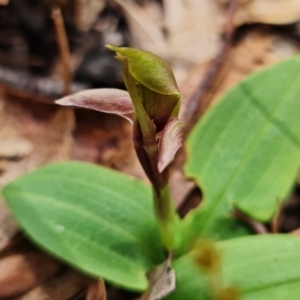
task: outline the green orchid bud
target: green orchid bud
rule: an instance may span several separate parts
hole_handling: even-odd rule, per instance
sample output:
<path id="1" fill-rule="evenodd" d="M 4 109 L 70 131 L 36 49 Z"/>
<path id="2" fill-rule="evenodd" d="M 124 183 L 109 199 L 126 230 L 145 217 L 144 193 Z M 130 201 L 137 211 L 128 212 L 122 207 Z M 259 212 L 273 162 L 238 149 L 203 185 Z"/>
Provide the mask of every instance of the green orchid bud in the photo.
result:
<path id="1" fill-rule="evenodd" d="M 177 119 L 180 103 L 180 94 L 172 71 L 168 65 L 159 57 L 148 52 L 130 48 L 120 48 L 112 46 L 106 46 L 117 53 L 116 58 L 122 63 L 123 69 L 123 76 L 124 82 L 132 100 L 135 111 L 134 128 L 134 142 L 137 155 L 145 171 L 152 183 L 154 195 L 154 206 L 162 239 L 165 246 L 169 251 L 173 247 L 175 227 L 178 220 L 168 183 L 168 165 L 173 160 L 178 148 L 182 145 L 184 129 L 184 123 Z"/>
<path id="2" fill-rule="evenodd" d="M 145 118 L 151 120 L 155 124 L 157 132 L 161 131 L 171 117 L 176 117 L 178 114 L 180 103 L 180 94 L 172 71 L 168 65 L 160 58 L 154 54 L 136 49 L 128 48 L 120 48 L 112 46 L 106 46 L 117 53 L 116 58 L 123 64 L 123 75 L 125 84 L 134 104 L 136 112 L 136 116 L 141 124 Z"/>

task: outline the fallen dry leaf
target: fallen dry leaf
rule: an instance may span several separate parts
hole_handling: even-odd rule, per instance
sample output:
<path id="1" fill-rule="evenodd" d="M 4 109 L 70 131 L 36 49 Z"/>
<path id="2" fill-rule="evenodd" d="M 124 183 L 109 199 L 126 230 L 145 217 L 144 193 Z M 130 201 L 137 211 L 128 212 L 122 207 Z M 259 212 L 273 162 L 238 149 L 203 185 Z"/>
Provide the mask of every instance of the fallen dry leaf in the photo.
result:
<path id="1" fill-rule="evenodd" d="M 131 42 L 131 46 L 137 48 L 151 52 L 163 58 L 168 58 L 167 46 L 164 35 L 162 29 L 162 22 L 158 22 L 157 20 L 152 17 L 152 14 L 147 13 L 147 10 L 137 4 L 136 1 L 130 0 L 112 0 L 120 6 L 122 10 L 127 22 L 129 26 Z"/>
<path id="2" fill-rule="evenodd" d="M 1 139 L 0 150 L 0 159 L 16 159 L 21 158 L 27 156 L 32 152 L 33 148 L 33 144 L 27 139 L 21 136 L 6 136 L 8 137 L 4 137 Z"/>
<path id="3" fill-rule="evenodd" d="M 79 273 L 72 270 L 67 269 L 43 283 L 33 289 L 25 294 L 19 297 L 10 300 L 66 300 L 71 298 L 81 292 L 86 288 L 88 280 L 87 278 Z"/>
<path id="4" fill-rule="evenodd" d="M 235 16 L 234 21 L 235 25 L 241 25 L 247 23 L 257 23 L 276 24 L 278 25 L 283 24 L 287 24 L 296 22 L 300 20 L 300 0 L 253 0 L 247 1 L 241 1 L 240 8 Z"/>
<path id="5" fill-rule="evenodd" d="M 148 291 L 143 294 L 139 300 L 158 300 L 162 299 L 173 291 L 174 291 L 176 287 L 176 283 L 175 272 L 171 267 L 172 254 L 171 256 L 170 254 L 166 261 L 160 265 L 155 269 L 149 273 L 148 278 L 150 287 L 149 287 Z"/>
<path id="6" fill-rule="evenodd" d="M 75 21 L 78 29 L 85 31 L 90 30 L 93 25 L 98 18 L 99 15 L 103 10 L 105 8 L 106 2 L 105 0 L 75 0 Z"/>
<path id="7" fill-rule="evenodd" d="M 207 91 L 207 95 L 202 100 L 201 105 L 205 106 L 204 110 L 212 103 L 216 101 L 227 91 L 247 76 L 252 73 L 266 67 L 279 62 L 292 56 L 299 52 L 300 48 L 298 42 L 284 34 L 278 34 L 274 28 L 267 28 L 262 25 L 258 25 L 245 32 L 239 42 L 232 46 L 224 66 L 219 72 L 219 76 L 211 89 Z M 208 65 L 199 64 L 191 72 L 186 82 L 179 87 L 182 94 L 183 106 L 188 105 L 188 101 L 206 73 Z"/>
<path id="8" fill-rule="evenodd" d="M 132 141 L 132 125 L 126 120 L 118 116 L 87 110 L 78 110 L 76 112 L 77 125 L 74 134 L 75 142 L 72 154 L 72 159 L 90 162 L 103 165 L 130 175 L 147 182 L 148 180 L 137 158 Z"/>
<path id="9" fill-rule="evenodd" d="M 74 127 L 74 117 L 72 109 L 68 108 L 63 108 L 32 102 L 34 103 L 13 99 L 6 101 L 2 100 L 2 109 L 0 109 L 0 142 L 2 151 L 6 156 L 1 156 L 0 163 L 1 174 L 0 179 L 0 185 L 3 185 L 23 174 L 33 170 L 41 166 L 52 162 L 65 160 L 69 159 L 73 141 L 72 131 Z"/>
<path id="10" fill-rule="evenodd" d="M 100 280 L 90 282 L 89 286 L 87 291 L 86 300 L 106 300 L 106 290 L 104 281 L 102 279 L 98 279 Z"/>
<path id="11" fill-rule="evenodd" d="M 168 39 L 168 50 L 171 56 L 172 60 L 181 61 L 191 64 L 206 62 L 211 59 L 216 55 L 220 41 L 220 37 L 222 30 L 222 26 L 223 16 L 221 11 L 215 1 L 207 0 L 180 0 L 170 1 L 166 0 L 163 2 L 165 14 L 165 23 Z"/>
<path id="12" fill-rule="evenodd" d="M 12 297 L 25 292 L 29 290 L 38 285 L 47 279 L 52 276 L 58 271 L 61 266 L 58 262 L 49 256 L 43 253 L 35 252 L 20 254 L 16 254 L 5 257 L 0 259 L 0 298 L 8 297 Z"/>

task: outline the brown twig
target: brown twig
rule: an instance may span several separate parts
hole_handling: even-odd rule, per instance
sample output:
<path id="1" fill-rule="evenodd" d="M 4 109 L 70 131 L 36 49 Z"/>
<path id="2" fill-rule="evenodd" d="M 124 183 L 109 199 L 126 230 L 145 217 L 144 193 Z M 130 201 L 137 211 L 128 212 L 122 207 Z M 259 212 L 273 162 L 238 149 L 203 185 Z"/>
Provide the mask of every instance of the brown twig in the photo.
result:
<path id="1" fill-rule="evenodd" d="M 64 87 L 63 94 L 66 95 L 70 93 L 70 87 L 72 79 L 71 72 L 71 67 L 70 60 L 71 62 L 70 51 L 68 41 L 64 25 L 64 23 L 60 8 L 57 6 L 53 6 L 52 11 L 52 16 L 55 28 L 57 42 L 59 49 L 63 70 L 62 74 L 62 78 L 64 83 Z"/>
<path id="2" fill-rule="evenodd" d="M 224 38 L 223 43 L 217 55 L 210 65 L 204 78 L 200 83 L 198 87 L 188 102 L 186 110 L 182 118 L 188 125 L 189 130 L 189 124 L 192 124 L 194 120 L 198 117 L 199 113 L 199 106 L 207 92 L 212 86 L 220 70 L 224 63 L 226 57 L 227 57 L 230 47 L 230 43 L 232 39 L 235 28 L 233 21 L 234 16 L 239 6 L 238 0 L 232 0 L 230 5 L 228 9 L 228 16 L 226 24 L 224 26 Z"/>
<path id="3" fill-rule="evenodd" d="M 258 221 L 251 219 L 250 217 L 243 213 L 235 209 L 233 213 L 234 217 L 240 220 L 246 224 L 253 229 L 254 232 L 258 234 L 267 234 L 268 232 L 268 231 L 264 224 L 263 224 Z"/>
<path id="4" fill-rule="evenodd" d="M 283 205 L 278 200 L 278 203 L 276 211 L 271 223 L 271 229 L 272 233 L 278 233 L 279 229 L 279 220 Z"/>

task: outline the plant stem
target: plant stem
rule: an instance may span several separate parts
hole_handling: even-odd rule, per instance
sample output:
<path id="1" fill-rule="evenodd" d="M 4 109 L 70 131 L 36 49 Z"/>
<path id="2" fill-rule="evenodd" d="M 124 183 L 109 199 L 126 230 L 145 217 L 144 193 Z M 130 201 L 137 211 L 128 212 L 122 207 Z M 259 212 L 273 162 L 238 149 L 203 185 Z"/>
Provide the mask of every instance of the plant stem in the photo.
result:
<path id="1" fill-rule="evenodd" d="M 174 248 L 174 239 L 176 224 L 179 220 L 179 216 L 176 212 L 174 202 L 171 195 L 169 184 L 167 184 L 157 192 L 153 186 L 154 203 L 155 211 L 158 222 L 159 229 L 162 241 L 167 250 L 170 251 Z"/>

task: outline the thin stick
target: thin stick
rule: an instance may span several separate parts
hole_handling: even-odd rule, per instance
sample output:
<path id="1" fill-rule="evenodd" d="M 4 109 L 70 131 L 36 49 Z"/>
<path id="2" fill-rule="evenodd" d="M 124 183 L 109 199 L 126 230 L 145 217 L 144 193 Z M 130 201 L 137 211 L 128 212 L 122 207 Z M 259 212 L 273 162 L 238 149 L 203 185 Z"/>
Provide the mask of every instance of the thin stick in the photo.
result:
<path id="1" fill-rule="evenodd" d="M 53 6 L 52 11 L 52 16 L 55 28 L 57 42 L 58 44 L 63 70 L 62 78 L 64 83 L 64 87 L 63 94 L 66 95 L 70 93 L 71 78 L 70 51 L 67 37 L 64 25 L 63 19 L 60 8 L 57 6 Z"/>
<path id="2" fill-rule="evenodd" d="M 267 229 L 264 224 L 263 224 L 258 221 L 251 219 L 250 217 L 243 213 L 235 209 L 233 213 L 234 217 L 240 220 L 252 228 L 255 233 L 260 234 L 265 234 L 269 233 Z"/>
<path id="3" fill-rule="evenodd" d="M 279 229 L 279 220 L 281 212 L 283 207 L 282 202 L 281 204 L 278 199 L 278 202 L 278 203 L 276 211 L 271 223 L 271 229 L 272 233 L 278 233 Z"/>

